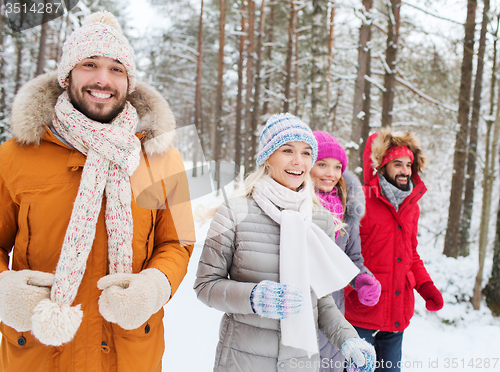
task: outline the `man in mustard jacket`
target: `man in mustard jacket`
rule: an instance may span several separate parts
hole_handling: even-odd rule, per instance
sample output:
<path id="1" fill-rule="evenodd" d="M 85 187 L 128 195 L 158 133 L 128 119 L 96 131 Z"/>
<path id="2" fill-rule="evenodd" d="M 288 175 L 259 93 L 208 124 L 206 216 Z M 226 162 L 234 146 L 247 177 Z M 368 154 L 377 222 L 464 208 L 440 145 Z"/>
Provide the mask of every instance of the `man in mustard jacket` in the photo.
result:
<path id="1" fill-rule="evenodd" d="M 11 120 L 12 138 L 0 147 L 0 312 L 2 339 L 0 349 L 0 371 L 160 371 L 164 349 L 163 306 L 176 291 L 186 272 L 195 239 L 187 180 L 180 153 L 171 146 L 175 135 L 175 120 L 167 103 L 153 87 L 136 81 L 133 51 L 113 15 L 107 12 L 98 12 L 88 17 L 81 28 L 75 31 L 65 43 L 57 73 L 43 75 L 26 84 L 14 99 Z"/>

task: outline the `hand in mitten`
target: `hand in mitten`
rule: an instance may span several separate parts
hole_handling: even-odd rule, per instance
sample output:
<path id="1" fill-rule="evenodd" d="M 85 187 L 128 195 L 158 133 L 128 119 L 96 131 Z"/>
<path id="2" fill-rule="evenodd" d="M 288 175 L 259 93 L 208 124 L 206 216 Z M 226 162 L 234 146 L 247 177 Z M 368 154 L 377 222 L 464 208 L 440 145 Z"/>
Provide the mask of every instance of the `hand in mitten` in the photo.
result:
<path id="1" fill-rule="evenodd" d="M 286 319 L 298 314 L 303 310 L 304 304 L 304 299 L 302 294 L 300 288 L 275 282 L 273 281 L 264 280 L 254 287 L 250 298 L 253 310 L 258 314 L 266 318 L 279 319 Z"/>
<path id="2" fill-rule="evenodd" d="M 360 302 L 364 305 L 369 306 L 373 306 L 377 304 L 379 300 L 381 293 L 381 285 L 379 281 L 375 278 L 367 273 L 363 273 L 357 277 L 355 282 L 355 286 L 358 292 L 358 298 Z"/>
<path id="3" fill-rule="evenodd" d="M 99 300 L 99 310 L 101 314 L 107 321 L 118 324 L 122 328 L 129 330 L 135 329 L 144 323 L 155 313 L 160 310 L 169 299 L 171 294 L 171 287 L 168 279 L 160 270 L 152 268 L 144 270 L 137 274 L 129 274 L 121 273 L 108 275 L 100 279 L 97 284 L 98 288 L 102 290 Z"/>
<path id="4" fill-rule="evenodd" d="M 418 292 L 426 302 L 426 307 L 428 311 L 438 311 L 443 307 L 444 303 L 443 298 L 441 293 L 435 286 L 432 282 L 426 282 L 419 286 L 417 290 Z"/>
<path id="5" fill-rule="evenodd" d="M 25 332 L 31 330 L 32 326 L 31 319 L 35 308 L 39 302 L 50 297 L 50 293 L 54 278 L 54 274 L 31 270 L 13 271 L 7 271 L 0 273 L 0 319 L 7 325 L 19 332 Z"/>
<path id="6" fill-rule="evenodd" d="M 344 355 L 348 363 L 347 368 L 347 372 L 373 372 L 375 368 L 376 356 L 375 349 L 371 344 L 360 338 L 356 337 L 347 339 L 342 345 L 341 350 L 342 354 Z"/>

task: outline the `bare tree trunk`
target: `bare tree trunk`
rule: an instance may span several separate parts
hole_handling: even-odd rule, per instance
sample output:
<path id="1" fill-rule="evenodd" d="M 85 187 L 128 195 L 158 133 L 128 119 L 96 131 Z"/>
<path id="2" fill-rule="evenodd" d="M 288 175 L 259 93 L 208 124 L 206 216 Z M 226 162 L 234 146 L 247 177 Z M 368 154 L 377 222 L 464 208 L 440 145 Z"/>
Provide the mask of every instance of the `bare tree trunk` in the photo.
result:
<path id="1" fill-rule="evenodd" d="M 473 96 L 472 113 L 471 117 L 467 161 L 467 174 L 465 182 L 465 188 L 459 240 L 458 253 L 459 256 L 468 256 L 470 249 L 470 229 L 472 216 L 476 170 L 477 145 L 478 137 L 478 129 L 481 106 L 482 82 L 483 78 L 486 37 L 487 27 L 490 21 L 488 15 L 490 4 L 490 0 L 484 0 L 483 16 L 479 44 L 477 66 Z"/>
<path id="2" fill-rule="evenodd" d="M 272 42 L 273 44 L 274 22 L 275 6 L 274 2 L 269 4 L 270 10 L 269 21 L 267 34 L 268 38 L 267 41 L 268 45 L 266 51 L 266 61 L 271 64 L 272 52 L 273 49 Z M 265 75 L 267 75 L 265 82 L 265 87 L 264 89 L 267 93 L 270 89 L 271 85 L 271 77 L 270 72 L 266 71 Z M 269 98 L 265 96 L 262 111 L 262 115 L 266 115 L 269 110 Z"/>
<path id="3" fill-rule="evenodd" d="M 201 126 L 201 104 L 202 100 L 201 89 L 202 67 L 203 37 L 203 14 L 204 2 L 205 1 L 201 0 L 201 6 L 199 22 L 198 41 L 197 69 L 196 83 L 195 100 L 194 122 L 198 137 L 201 139 L 203 134 L 203 129 Z M 193 167 L 192 176 L 197 178 L 198 156 L 198 146 L 194 145 L 193 162 Z"/>
<path id="4" fill-rule="evenodd" d="M 461 74 L 461 80 L 459 96 L 458 121 L 460 128 L 456 135 L 455 149 L 453 167 L 452 183 L 451 187 L 449 212 L 443 253 L 449 257 L 458 257 L 458 241 L 462 208 L 462 195 L 464 183 L 464 173 L 466 156 L 467 136 L 469 125 L 470 98 L 472 79 L 474 44 L 475 18 L 477 6 L 477 0 L 468 0 L 467 18 L 465 26 L 464 53 Z"/>
<path id="5" fill-rule="evenodd" d="M 494 250 L 493 263 L 491 275 L 487 285 L 486 286 L 483 291 L 487 305 L 492 312 L 492 314 L 496 316 L 500 316 L 500 204 L 499 206 L 497 216 L 496 227 L 496 231 L 494 245 Z"/>
<path id="6" fill-rule="evenodd" d="M 245 173 L 250 173 L 255 167 L 253 160 L 253 155 L 255 151 L 252 147 L 252 137 L 255 135 L 252 131 L 252 117 L 253 101 L 254 73 L 254 63 L 255 41 L 255 4 L 254 0 L 248 0 L 248 29 L 247 36 L 248 40 L 247 47 L 247 67 L 246 98 L 245 123 L 246 136 L 245 145 Z"/>
<path id="7" fill-rule="evenodd" d="M 219 41 L 218 64 L 217 86 L 215 116 L 215 121 L 213 129 L 214 133 L 213 136 L 214 140 L 212 154 L 213 152 L 213 157 L 216 164 L 215 176 L 215 180 L 218 190 L 220 187 L 220 162 L 222 142 L 221 138 L 223 127 L 222 116 L 223 112 L 222 108 L 223 102 L 223 92 L 224 88 L 223 84 L 224 62 L 225 33 L 226 13 L 226 7 L 225 0 L 219 0 L 220 13 L 219 30 Z"/>
<path id="8" fill-rule="evenodd" d="M 493 123 L 490 119 L 486 121 L 487 126 L 486 145 L 485 164 L 483 174 L 483 200 L 481 212 L 481 218 L 479 240 L 479 268 L 474 287 L 472 300 L 471 301 L 475 310 L 479 310 L 481 299 L 482 279 L 484 267 L 484 260 L 487 248 L 493 185 L 499 129 L 498 124 L 500 120 L 496 120 L 493 132 L 493 143 L 491 140 Z M 496 80 L 497 50 L 497 39 L 500 23 L 500 18 L 497 18 L 497 28 L 494 36 L 493 51 L 493 62 L 490 93 L 490 118 L 494 110 L 494 96 Z M 485 0 L 483 15 L 483 26 L 481 32 L 481 39 L 483 36 L 483 32 L 486 15 L 489 10 L 489 0 Z M 500 106 L 500 100 L 497 104 L 497 111 Z"/>
<path id="9" fill-rule="evenodd" d="M 495 316 L 500 316 L 500 204 L 498 210 L 498 214 L 496 224 L 496 234 L 494 244 L 494 251 L 492 272 L 488 283 L 483 291 L 487 305 Z M 491 84 L 490 105 L 490 118 L 493 114 L 494 110 L 494 92 L 495 84 L 497 79 L 496 75 L 497 63 L 497 38 L 500 26 L 500 13 L 497 17 L 497 26 L 494 38 L 494 44 L 493 48 L 494 52 Z M 494 170 L 495 162 L 492 158 L 488 174 L 489 175 L 494 175 Z M 487 133 L 489 138 L 489 136 L 493 122 L 491 120 L 487 120 L 488 129 Z M 495 119 L 495 129 L 498 129 L 498 125 L 500 122 L 500 118 Z M 487 237 L 489 231 L 481 229 L 481 233 Z M 485 223 L 486 229 L 490 223 Z M 500 106 L 497 105 L 497 114 Z"/>
<path id="10" fill-rule="evenodd" d="M 330 14 L 329 25 L 328 48 L 328 66 L 327 77 L 328 81 L 327 94 L 327 101 L 330 106 L 331 103 L 331 99 L 332 81 L 331 70 L 333 62 L 333 52 L 335 39 L 334 34 L 335 29 L 334 25 L 335 13 L 335 0 L 330 0 L 329 4 Z M 330 107 L 329 108 L 329 116 L 330 114 Z"/>
<path id="11" fill-rule="evenodd" d="M 244 138 L 241 138 L 242 128 L 242 106 L 243 84 L 243 75 L 244 53 L 245 43 L 246 19 L 245 15 L 246 9 L 245 4 L 245 0 L 241 0 L 241 7 L 242 14 L 241 21 L 241 27 L 239 41 L 238 77 L 238 89 L 236 103 L 236 112 L 235 135 L 235 179 L 240 172 L 242 156 L 242 143 L 244 143 Z"/>
<path id="12" fill-rule="evenodd" d="M 494 166 L 496 161 L 497 145 L 499 140 L 500 118 L 498 112 L 498 107 L 500 107 L 500 98 L 497 104 L 497 118 L 495 122 L 495 126 L 493 136 L 493 140 L 491 148 L 491 159 L 489 159 L 490 155 L 487 151 L 487 153 L 483 186 L 484 192 L 481 219 L 479 249 L 479 269 L 475 281 L 472 302 L 475 311 L 480 309 L 482 283 L 487 244 L 488 232 L 488 227 L 490 219 L 490 209 L 492 197 L 492 191 L 494 179 Z"/>
<path id="13" fill-rule="evenodd" d="M 0 15 L 0 82 L 5 82 L 5 70 L 4 72 L 5 64 L 4 55 L 5 47 L 4 42 L 5 44 L 5 36 L 6 32 L 4 23 L 4 16 L 3 11 Z M 0 120 L 3 120 L 6 116 L 6 93 L 4 84 L 0 84 Z M 0 136 L 4 130 L 0 125 Z M 3 0 L 1 4 L 3 6 Z"/>
<path id="14" fill-rule="evenodd" d="M 361 136 L 359 156 L 360 161 L 359 162 L 360 171 L 359 172 L 359 178 L 362 183 L 364 183 L 363 166 L 363 152 L 365 148 L 366 143 L 369 136 L 370 128 L 371 106 L 371 83 L 368 79 L 365 82 L 365 90 L 364 94 L 365 98 L 363 104 L 363 111 L 365 114 L 363 118 L 363 123 L 361 132 Z M 371 77 L 371 48 L 368 51 L 368 57 L 366 63 L 367 64 L 366 71 L 366 76 Z M 371 40 L 371 30 L 370 32 L 369 40 Z M 356 172 L 358 171 L 353 168 Z"/>
<path id="15" fill-rule="evenodd" d="M 66 17 L 63 36 L 61 40 L 60 41 L 60 45 L 64 45 L 65 42 L 69 32 L 70 26 L 70 15 L 67 11 L 64 17 Z M 58 63 L 62 55 L 62 47 L 58 47 L 57 52 L 57 61 Z"/>
<path id="16" fill-rule="evenodd" d="M 59 60 L 61 56 L 62 51 L 63 35 L 63 29 L 67 30 L 69 19 L 69 12 L 65 12 L 67 13 L 60 17 L 60 26 L 57 37 L 57 42 L 55 46 L 56 56 L 56 62 L 59 63 Z"/>
<path id="17" fill-rule="evenodd" d="M 294 115 L 298 117 L 299 115 L 299 106 L 300 102 L 299 97 L 299 79 L 300 75 L 299 56 L 299 36 L 296 31 L 295 36 L 295 48 L 294 52 L 295 52 L 294 62 L 295 66 L 294 77 L 294 85 L 295 93 L 294 91 L 295 102 Z M 296 24 L 295 28 L 297 31 L 300 27 L 300 21 L 298 11 L 296 17 Z"/>
<path id="18" fill-rule="evenodd" d="M 386 61 L 384 81 L 385 90 L 383 93 L 382 116 L 382 126 L 391 126 L 393 119 L 394 95 L 396 73 L 397 55 L 399 39 L 400 17 L 401 0 L 390 0 L 391 5 L 389 11 L 388 31 L 386 53 Z"/>
<path id="19" fill-rule="evenodd" d="M 265 22 L 265 14 L 266 0 L 262 0 L 260 12 L 259 34 L 257 40 L 257 46 L 256 53 L 257 59 L 255 67 L 255 83 L 253 103 L 253 108 L 251 114 L 251 143 L 250 141 L 251 150 L 250 157 L 253 165 L 254 164 L 254 160 L 257 149 L 257 127 L 260 120 L 260 114 L 259 110 L 260 102 L 261 80 L 262 53 Z"/>
<path id="20" fill-rule="evenodd" d="M 316 128 L 327 129 L 329 114 L 328 92 L 327 94 L 328 80 L 328 67 L 329 63 L 328 52 L 329 47 L 328 6 L 328 0 L 313 0 L 312 25 L 311 47 L 312 58 L 311 81 L 311 111 L 310 124 L 311 128 Z"/>
<path id="21" fill-rule="evenodd" d="M 364 98 L 366 81 L 365 77 L 367 74 L 368 60 L 370 53 L 368 42 L 371 37 L 371 27 L 372 23 L 370 11 L 373 5 L 373 0 L 363 0 L 363 9 L 361 15 L 362 22 L 359 33 L 358 56 L 358 66 L 353 104 L 352 130 L 351 135 L 351 143 L 357 146 L 349 149 L 349 161 L 350 169 L 358 173 L 358 169 L 361 169 L 362 155 L 362 151 L 361 147 L 362 141 L 362 134 L 364 122 L 364 117 L 366 114 L 363 110 L 365 98 Z"/>
<path id="22" fill-rule="evenodd" d="M 24 44 L 21 39 L 21 37 L 20 33 L 17 33 L 15 37 L 16 57 L 16 65 L 15 86 L 15 93 L 17 93 L 20 88 L 22 84 L 21 77 L 22 67 L 22 63 Z"/>
<path id="23" fill-rule="evenodd" d="M 37 62 L 36 76 L 43 74 L 44 72 L 46 57 L 46 53 L 47 35 L 49 27 L 48 22 L 45 22 L 46 19 L 48 19 L 48 13 L 44 13 L 42 21 L 41 30 L 40 40 L 39 47 L 39 52 Z M 44 0 L 44 5 L 46 4 L 46 0 Z"/>
<path id="24" fill-rule="evenodd" d="M 290 95 L 291 85 L 292 63 L 293 49 L 293 41 L 294 35 L 295 17 L 294 0 L 290 0 L 289 26 L 288 31 L 288 39 L 285 69 L 284 97 L 284 101 L 283 112 L 289 112 L 291 93 Z"/>

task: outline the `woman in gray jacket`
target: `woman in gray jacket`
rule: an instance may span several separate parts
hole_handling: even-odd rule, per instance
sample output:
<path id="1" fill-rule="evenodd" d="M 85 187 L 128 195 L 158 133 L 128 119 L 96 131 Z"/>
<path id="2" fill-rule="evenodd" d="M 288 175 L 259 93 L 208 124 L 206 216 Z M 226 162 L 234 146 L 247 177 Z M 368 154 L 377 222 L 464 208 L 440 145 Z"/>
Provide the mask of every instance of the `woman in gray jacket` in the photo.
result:
<path id="1" fill-rule="evenodd" d="M 373 306 L 378 302 L 381 292 L 381 284 L 364 265 L 364 260 L 361 253 L 361 244 L 359 232 L 359 223 L 365 212 L 365 200 L 361 185 L 357 177 L 352 173 L 346 170 L 348 162 L 346 152 L 337 140 L 328 133 L 321 131 L 313 131 L 318 144 L 318 155 L 316 161 L 311 170 L 310 174 L 315 187 L 316 194 L 325 208 L 330 211 L 332 215 L 343 221 L 346 225 L 342 232 L 337 231 L 335 238 L 337 244 L 360 270 L 360 271 L 349 284 L 357 290 L 360 302 L 367 306 Z M 340 372 L 344 370 L 344 356 L 320 331 L 319 338 L 321 365 L 321 372 Z M 331 294 L 339 310 L 345 314 L 344 290 L 342 289 Z"/>
<path id="2" fill-rule="evenodd" d="M 267 122 L 260 137 L 257 159 L 258 170 L 247 177 L 241 196 L 235 196 L 221 205 L 214 215 L 200 260 L 194 288 L 200 300 L 210 306 L 225 312 L 221 324 L 214 371 L 223 372 L 319 371 L 320 364 L 317 332 L 319 328 L 334 345 L 340 349 L 350 364 L 349 370 L 373 372 L 375 353 L 373 347 L 359 338 L 355 330 L 345 319 L 336 306 L 331 294 L 349 283 L 359 270 L 334 242 L 335 231 L 340 228 L 341 222 L 320 206 L 310 179 L 309 172 L 317 157 L 317 143 L 310 129 L 299 119 L 289 114 L 272 115 Z"/>

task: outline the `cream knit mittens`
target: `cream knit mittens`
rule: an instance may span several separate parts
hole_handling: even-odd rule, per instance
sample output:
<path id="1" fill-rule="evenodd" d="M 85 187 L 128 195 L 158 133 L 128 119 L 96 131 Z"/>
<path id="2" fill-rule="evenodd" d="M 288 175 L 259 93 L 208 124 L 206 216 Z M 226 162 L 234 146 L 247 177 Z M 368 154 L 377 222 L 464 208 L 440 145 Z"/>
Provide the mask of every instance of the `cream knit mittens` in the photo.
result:
<path id="1" fill-rule="evenodd" d="M 275 282 L 274 281 L 264 280 L 254 287 L 250 297 L 252 308 L 256 313 L 264 317 L 275 319 L 285 319 L 293 316 L 301 312 L 304 306 L 304 300 L 300 288 Z"/>
<path id="2" fill-rule="evenodd" d="M 171 287 L 168 278 L 162 272 L 153 268 L 144 270 L 137 274 L 129 274 L 121 273 L 108 275 L 100 279 L 97 284 L 98 288 L 102 290 L 99 300 L 99 310 L 101 314 L 107 321 L 118 324 L 121 327 L 128 330 L 136 329 L 144 323 L 155 313 L 160 310 L 169 299 L 171 294 Z"/>
<path id="3" fill-rule="evenodd" d="M 54 278 L 53 274 L 37 271 L 26 270 L 18 271 L 7 271 L 0 273 L 0 319 L 7 325 L 19 332 L 25 332 L 31 330 L 32 326 L 31 318 L 34 312 L 34 309 L 41 301 L 50 297 L 50 293 Z"/>
<path id="4" fill-rule="evenodd" d="M 348 372 L 373 372 L 375 368 L 376 356 L 375 349 L 371 344 L 360 338 L 356 337 L 347 339 L 342 345 L 341 350 L 342 354 L 344 355 L 348 363 L 346 368 Z"/>

